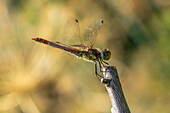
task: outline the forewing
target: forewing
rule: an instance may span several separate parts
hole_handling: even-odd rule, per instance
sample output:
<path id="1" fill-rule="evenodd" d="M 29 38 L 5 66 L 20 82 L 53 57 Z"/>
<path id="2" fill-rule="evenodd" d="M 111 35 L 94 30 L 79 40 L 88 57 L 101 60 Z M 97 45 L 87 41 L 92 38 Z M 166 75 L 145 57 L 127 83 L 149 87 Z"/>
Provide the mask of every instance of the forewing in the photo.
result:
<path id="1" fill-rule="evenodd" d="M 103 20 L 102 19 L 98 19 L 95 21 L 87 27 L 83 34 L 82 43 L 86 46 L 91 46 L 92 47 L 95 43 L 98 32 L 103 24 Z"/>
<path id="2" fill-rule="evenodd" d="M 62 38 L 63 43 L 69 45 L 81 44 L 80 43 L 80 34 L 79 23 L 77 19 L 73 18 L 71 19 L 69 19 L 66 24 L 64 30 Z"/>

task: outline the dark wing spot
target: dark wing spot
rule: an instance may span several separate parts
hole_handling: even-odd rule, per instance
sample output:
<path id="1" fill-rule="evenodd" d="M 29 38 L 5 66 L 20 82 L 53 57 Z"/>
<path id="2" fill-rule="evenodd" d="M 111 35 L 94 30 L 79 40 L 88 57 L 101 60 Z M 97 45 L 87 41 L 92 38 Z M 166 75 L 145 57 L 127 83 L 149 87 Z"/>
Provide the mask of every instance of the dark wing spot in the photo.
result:
<path id="1" fill-rule="evenodd" d="M 76 19 L 75 20 L 78 24 L 78 20 Z"/>
<path id="2" fill-rule="evenodd" d="M 102 21 L 101 19 L 101 23 L 104 23 L 103 19 Z"/>

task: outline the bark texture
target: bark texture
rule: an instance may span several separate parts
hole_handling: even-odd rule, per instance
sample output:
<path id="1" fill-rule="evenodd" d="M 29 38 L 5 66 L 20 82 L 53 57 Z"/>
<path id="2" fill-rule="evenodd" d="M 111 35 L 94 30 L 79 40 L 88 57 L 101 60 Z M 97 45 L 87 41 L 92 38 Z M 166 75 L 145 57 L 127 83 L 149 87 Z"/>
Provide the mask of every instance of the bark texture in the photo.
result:
<path id="1" fill-rule="evenodd" d="M 110 97 L 112 105 L 111 112 L 112 113 L 130 113 L 130 110 L 127 103 L 125 98 L 123 92 L 120 82 L 118 75 L 117 70 L 116 68 L 111 66 L 108 66 L 103 68 L 104 81 L 106 82 L 105 85 L 107 91 Z"/>

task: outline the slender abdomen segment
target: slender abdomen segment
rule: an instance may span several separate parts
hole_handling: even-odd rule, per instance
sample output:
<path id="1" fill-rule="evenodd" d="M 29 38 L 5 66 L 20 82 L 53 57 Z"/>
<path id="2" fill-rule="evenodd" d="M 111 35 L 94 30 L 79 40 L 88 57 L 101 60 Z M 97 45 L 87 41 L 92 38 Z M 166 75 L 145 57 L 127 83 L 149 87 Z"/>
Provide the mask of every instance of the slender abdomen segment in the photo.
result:
<path id="1" fill-rule="evenodd" d="M 50 41 L 40 38 L 33 38 L 31 39 L 41 43 L 48 44 Z"/>
<path id="2" fill-rule="evenodd" d="M 78 57 L 82 57 L 82 51 L 81 51 L 77 49 L 72 48 L 65 46 L 64 46 L 61 44 L 57 43 L 57 44 L 53 42 L 51 42 L 47 40 L 40 38 L 33 38 L 31 39 L 41 43 L 46 44 L 53 47 L 58 48 L 65 51 L 70 53 Z"/>

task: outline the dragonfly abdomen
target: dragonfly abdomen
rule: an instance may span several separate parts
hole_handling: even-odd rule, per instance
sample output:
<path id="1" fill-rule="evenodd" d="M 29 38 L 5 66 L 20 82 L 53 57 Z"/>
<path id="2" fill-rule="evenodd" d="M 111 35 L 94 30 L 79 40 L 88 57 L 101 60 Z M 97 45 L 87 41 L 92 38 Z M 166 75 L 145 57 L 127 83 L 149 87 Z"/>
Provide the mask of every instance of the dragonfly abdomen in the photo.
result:
<path id="1" fill-rule="evenodd" d="M 40 38 L 33 38 L 31 39 L 41 43 L 48 44 L 50 41 Z"/>
<path id="2" fill-rule="evenodd" d="M 82 57 L 82 51 L 81 51 L 77 49 L 71 48 L 63 45 L 59 43 L 55 43 L 41 38 L 33 38 L 31 39 L 41 43 L 54 47 L 65 51 L 72 54 L 73 55 L 77 56 L 78 57 Z"/>
<path id="3" fill-rule="evenodd" d="M 67 49 L 68 48 L 64 49 L 66 52 L 70 52 L 69 53 L 78 57 L 82 57 L 83 54 L 82 51 L 75 49 L 71 49 L 69 48 Z"/>

